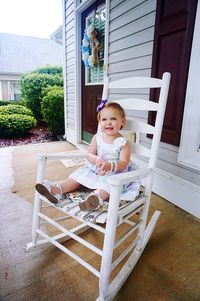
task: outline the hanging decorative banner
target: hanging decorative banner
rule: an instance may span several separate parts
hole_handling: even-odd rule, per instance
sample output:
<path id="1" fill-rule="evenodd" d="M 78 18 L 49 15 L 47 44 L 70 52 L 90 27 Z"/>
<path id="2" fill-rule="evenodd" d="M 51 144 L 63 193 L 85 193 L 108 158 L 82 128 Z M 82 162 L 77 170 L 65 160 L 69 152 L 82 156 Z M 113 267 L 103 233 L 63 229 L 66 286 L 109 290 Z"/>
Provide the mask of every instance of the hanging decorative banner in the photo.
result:
<path id="1" fill-rule="evenodd" d="M 85 29 L 84 36 L 84 37 L 82 41 L 82 48 L 81 46 L 82 54 L 82 60 L 83 60 L 86 67 L 91 68 L 92 68 L 99 63 L 99 55 L 100 43 L 99 30 L 92 25 L 90 25 Z"/>

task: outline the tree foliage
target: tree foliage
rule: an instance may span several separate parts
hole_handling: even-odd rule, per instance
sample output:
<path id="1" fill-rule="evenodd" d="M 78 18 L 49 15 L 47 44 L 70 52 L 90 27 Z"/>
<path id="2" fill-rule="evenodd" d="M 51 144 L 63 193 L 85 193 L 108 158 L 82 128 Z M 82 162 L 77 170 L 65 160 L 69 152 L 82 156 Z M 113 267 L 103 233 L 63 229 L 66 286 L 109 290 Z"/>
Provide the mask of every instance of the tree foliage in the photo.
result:
<path id="1" fill-rule="evenodd" d="M 43 99 L 41 105 L 41 109 L 44 121 L 46 122 L 50 131 L 56 134 L 63 134 L 64 132 L 64 93 L 63 88 L 58 86 L 53 86 L 55 87 L 50 87 L 45 90 L 44 93 Z"/>
<path id="2" fill-rule="evenodd" d="M 63 76 L 62 75 L 62 67 L 60 66 L 45 66 L 34 70 L 33 73 L 44 74 L 59 75 Z"/>
<path id="3" fill-rule="evenodd" d="M 33 112 L 33 113 L 37 120 L 42 120 L 41 106 L 41 102 L 43 97 L 43 92 L 47 87 L 56 85 L 62 87 L 63 87 L 63 83 L 62 68 L 58 66 L 49 66 L 41 68 L 40 68 L 33 71 L 22 76 L 21 82 L 21 86 L 22 98 L 28 108 L 30 108 Z"/>

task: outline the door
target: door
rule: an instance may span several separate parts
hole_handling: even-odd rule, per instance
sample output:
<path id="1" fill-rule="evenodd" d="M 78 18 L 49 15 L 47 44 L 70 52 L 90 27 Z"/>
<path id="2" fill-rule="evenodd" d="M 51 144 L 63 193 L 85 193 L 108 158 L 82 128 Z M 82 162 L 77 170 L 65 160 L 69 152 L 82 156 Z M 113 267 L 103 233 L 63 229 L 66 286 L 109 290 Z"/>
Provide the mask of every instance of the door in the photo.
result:
<path id="1" fill-rule="evenodd" d="M 163 72 L 168 71 L 172 74 L 168 100 L 165 117 L 162 136 L 161 140 L 167 143 L 178 146 L 179 145 L 184 107 L 188 73 L 191 49 L 193 34 L 197 4 L 197 0 L 181 0 L 177 1 L 169 0 L 157 0 L 155 31 L 152 68 L 152 77 L 161 77 Z M 150 122 L 153 123 L 154 117 L 153 112 L 149 117 Z M 156 98 L 156 93 L 155 90 L 151 95 L 152 100 Z"/>
<path id="2" fill-rule="evenodd" d="M 91 6 L 87 10 L 82 13 L 82 29 L 81 27 L 82 35 L 82 64 L 81 68 L 82 96 L 82 140 L 89 143 L 92 137 L 97 131 L 97 118 L 96 109 L 97 105 L 101 102 L 102 93 L 103 89 L 104 69 L 104 46 L 106 10 L 105 7 L 105 0 L 98 0 Z"/>

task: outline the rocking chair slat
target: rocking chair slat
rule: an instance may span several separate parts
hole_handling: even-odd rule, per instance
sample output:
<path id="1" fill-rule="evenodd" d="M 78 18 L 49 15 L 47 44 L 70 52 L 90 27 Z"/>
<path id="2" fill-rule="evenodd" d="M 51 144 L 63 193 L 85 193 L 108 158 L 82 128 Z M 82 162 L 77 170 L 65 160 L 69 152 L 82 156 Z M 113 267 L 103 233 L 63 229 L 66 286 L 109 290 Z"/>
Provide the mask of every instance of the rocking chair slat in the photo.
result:
<path id="1" fill-rule="evenodd" d="M 65 206 L 63 207 L 57 207 L 53 204 L 48 201 L 45 197 L 41 197 L 41 199 L 51 205 L 51 207 L 53 207 L 58 210 L 63 212 L 64 213 L 69 215 L 70 216 L 75 218 L 79 221 L 83 223 L 88 225 L 88 226 L 93 228 L 97 230 L 102 233 L 105 233 L 105 229 L 102 227 L 98 225 L 91 222 L 89 221 L 91 220 L 86 220 L 81 217 L 77 215 L 74 215 L 70 210 L 69 212 Z M 85 214 L 86 213 L 82 214 L 85 215 Z M 77 203 L 76 206 L 77 208 Z"/>
<path id="2" fill-rule="evenodd" d="M 50 237 L 42 231 L 41 230 L 37 230 L 37 233 L 41 236 L 43 237 L 54 245 L 61 250 L 66 254 L 73 258 L 74 259 L 89 270 L 96 276 L 99 278 L 101 273 L 92 266 L 85 261 L 80 257 L 71 251 L 55 240 L 51 237 Z"/>
<path id="3" fill-rule="evenodd" d="M 113 269 L 126 257 L 131 250 L 133 250 L 133 248 L 137 245 L 138 239 L 137 237 L 129 246 L 129 247 L 126 248 L 120 255 L 112 264 L 111 270 L 115 270 Z"/>
<path id="4" fill-rule="evenodd" d="M 141 222 L 140 220 L 137 224 L 136 222 L 135 225 L 124 234 L 123 235 L 120 239 L 115 242 L 115 244 L 114 249 L 115 249 L 129 237 L 133 232 L 137 230 Z"/>
<path id="5" fill-rule="evenodd" d="M 122 129 L 125 130 L 135 129 L 134 130 L 135 134 L 136 133 L 138 132 L 148 134 L 154 134 L 155 132 L 155 127 L 149 124 L 143 122 L 139 120 L 133 119 L 129 119 L 127 118 L 126 126 Z"/>
<path id="6" fill-rule="evenodd" d="M 58 229 L 62 232 L 68 235 L 75 240 L 79 242 L 96 253 L 97 254 L 101 256 L 102 256 L 102 250 L 101 250 L 85 240 L 75 234 L 71 231 L 66 229 L 62 226 L 51 219 L 49 218 L 45 215 L 41 213 L 37 214 L 43 219 Z"/>
<path id="7" fill-rule="evenodd" d="M 27 245 L 25 249 L 26 252 L 30 251 L 34 251 L 36 248 L 43 247 L 45 243 L 46 244 L 49 244 L 49 241 L 45 239 L 41 239 L 37 240 L 37 245 L 33 244 L 32 242 L 28 244 Z M 77 235 L 81 234 L 81 233 L 86 231 L 86 230 L 90 228 L 88 226 L 84 224 L 81 224 L 71 229 L 72 232 L 77 234 Z M 52 238 L 57 241 L 61 243 L 66 241 L 70 239 L 71 239 L 71 237 L 65 233 L 61 233 L 59 234 L 52 237 Z"/>
<path id="8" fill-rule="evenodd" d="M 142 99 L 128 98 L 124 99 L 119 99 L 115 101 L 120 104 L 126 110 L 130 110 L 151 111 L 157 111 L 159 107 L 159 104 L 155 102 Z"/>
<path id="9" fill-rule="evenodd" d="M 154 88 L 161 87 L 163 83 L 161 79 L 144 77 L 129 77 L 125 78 L 117 80 L 110 82 L 110 86 L 111 90 L 113 88 L 130 89 L 129 88 L 135 89 L 146 88 Z"/>

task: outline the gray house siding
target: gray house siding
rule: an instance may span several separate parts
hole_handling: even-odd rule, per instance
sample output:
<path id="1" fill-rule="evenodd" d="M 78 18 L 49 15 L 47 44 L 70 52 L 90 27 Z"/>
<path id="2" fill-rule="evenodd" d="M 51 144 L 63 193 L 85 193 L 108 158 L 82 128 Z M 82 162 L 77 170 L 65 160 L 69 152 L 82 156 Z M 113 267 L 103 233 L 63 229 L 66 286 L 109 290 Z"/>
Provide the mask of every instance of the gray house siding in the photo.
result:
<path id="1" fill-rule="evenodd" d="M 156 9 L 156 0 L 149 0 L 145 1 L 139 0 L 110 0 L 109 26 L 108 43 L 108 75 L 112 81 L 118 78 L 133 76 L 151 76 L 152 59 L 154 32 Z M 175 199 L 174 203 L 195 215 L 195 198 L 198 203 L 200 188 L 200 184 L 199 180 L 200 172 L 194 169 L 182 165 L 178 163 L 178 155 L 179 149 L 178 147 L 161 142 L 157 166 L 159 171 L 165 179 L 157 185 L 163 184 L 162 190 L 173 190 L 176 180 L 178 184 L 174 191 Z M 78 130 L 74 127 L 77 111 L 77 106 L 75 96 L 75 74 L 76 70 L 75 61 L 75 34 L 74 5 L 74 1 L 66 1 L 66 87 L 67 105 L 66 109 L 67 113 L 67 125 L 70 130 Z M 178 195 L 178 191 L 184 187 L 189 187 L 188 194 L 185 201 L 185 205 L 181 206 L 181 201 Z M 119 99 L 120 95 L 117 90 L 113 90 L 109 95 L 110 99 Z M 149 99 L 149 91 L 141 91 L 135 96 Z M 141 119 L 149 117 L 144 113 L 140 116 L 136 111 L 135 116 Z M 151 140 L 144 137 L 143 142 L 147 145 Z M 159 194 L 171 201 L 167 194 Z M 128 98 L 130 95 L 130 91 L 126 91 Z M 157 187 L 158 195 L 161 187 Z M 172 186 L 166 186 L 172 181 Z M 192 192 L 193 199 L 190 198 Z M 191 199 L 191 205 L 189 205 L 190 199 Z M 194 195 L 192 191 L 196 191 Z"/>
<path id="2" fill-rule="evenodd" d="M 109 36 L 108 75 L 112 81 L 118 78 L 133 76 L 150 76 L 151 72 L 153 41 L 155 18 L 155 0 L 145 1 L 140 0 L 134 1 L 120 1 L 112 0 L 110 6 L 110 17 Z M 114 89 L 110 94 L 110 99 L 119 99 L 121 95 L 120 96 Z M 148 91 L 140 91 L 141 94 L 136 96 L 139 98 L 143 97 L 148 98 Z M 139 117 L 136 112 L 136 117 L 141 118 L 148 118 L 144 111 Z M 129 97 L 131 91 L 126 91 L 126 96 Z"/>
<path id="3" fill-rule="evenodd" d="M 109 45 L 109 66 L 108 70 L 109 76 L 113 79 L 120 77 L 124 77 L 138 75 L 143 75 L 147 76 L 150 75 L 152 58 L 153 41 L 155 18 L 155 0 L 147 1 L 117 1 L 111 1 L 110 12 L 110 22 Z"/>
<path id="4" fill-rule="evenodd" d="M 122 1 L 112 0 L 110 8 L 110 22 L 109 45 L 109 63 L 108 74 L 111 80 L 122 77 L 135 76 L 149 76 L 151 73 L 154 30 L 156 4 L 156 0 L 142 1 Z M 178 151 L 178 147 L 162 143 L 161 144 L 157 166 L 161 169 L 176 176 L 180 177 L 197 185 L 199 185 L 199 180 L 200 172 L 181 165 L 177 163 Z M 117 93 L 110 94 L 110 97 L 114 99 L 121 98 Z M 144 143 L 150 143 L 150 140 L 145 139 Z M 141 118 L 148 118 L 145 115 L 137 117 Z M 145 97 L 149 97 L 147 93 Z M 141 97 L 141 95 L 137 95 L 137 97 Z"/>
<path id="5" fill-rule="evenodd" d="M 66 1 L 65 26 L 65 60 L 66 68 L 65 72 L 66 72 L 65 76 L 66 80 L 66 88 L 65 86 L 66 92 L 66 119 L 67 123 L 66 124 L 67 130 L 75 130 L 75 124 L 74 119 L 75 121 L 75 29 L 74 6 L 74 1 L 72 0 Z"/>

